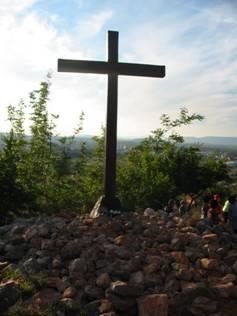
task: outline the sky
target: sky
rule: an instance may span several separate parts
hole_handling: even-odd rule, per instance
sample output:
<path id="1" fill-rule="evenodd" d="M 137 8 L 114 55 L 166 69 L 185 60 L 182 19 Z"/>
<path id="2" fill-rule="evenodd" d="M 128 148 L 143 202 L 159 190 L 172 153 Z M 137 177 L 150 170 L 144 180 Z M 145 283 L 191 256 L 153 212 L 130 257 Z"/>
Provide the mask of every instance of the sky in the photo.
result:
<path id="1" fill-rule="evenodd" d="M 27 104 L 29 93 L 33 90 L 38 89 L 41 81 L 45 80 L 47 73 L 52 72 L 52 81 L 48 112 L 59 115 L 55 135 L 71 135 L 78 124 L 80 113 L 84 110 L 85 116 L 83 134 L 98 135 L 105 124 L 107 91 L 107 75 L 67 73 L 57 72 L 57 58 L 107 61 L 107 31 L 111 30 L 119 32 L 119 61 L 124 62 L 166 65 L 166 78 L 154 78 L 119 76 L 118 91 L 118 137 L 144 137 L 160 126 L 160 115 L 165 113 L 176 119 L 180 108 L 185 107 L 190 111 L 203 115 L 205 119 L 179 131 L 184 136 L 237 136 L 237 0 L 231 0 L 66 0 L 0 0 L 0 38 L 1 43 L 0 58 L 0 131 L 8 131 L 10 127 L 7 118 L 7 108 L 8 104 L 17 105 L 21 97 Z M 26 132 L 29 125 L 26 120 Z"/>

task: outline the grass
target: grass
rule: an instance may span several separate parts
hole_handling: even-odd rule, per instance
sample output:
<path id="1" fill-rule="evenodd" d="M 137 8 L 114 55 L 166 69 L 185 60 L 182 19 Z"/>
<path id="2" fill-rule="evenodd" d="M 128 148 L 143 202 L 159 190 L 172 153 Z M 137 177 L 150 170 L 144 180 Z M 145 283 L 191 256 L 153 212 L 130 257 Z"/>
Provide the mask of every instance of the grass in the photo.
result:
<path id="1" fill-rule="evenodd" d="M 14 281 L 18 284 L 20 291 L 21 289 L 21 294 L 22 298 L 26 298 L 32 295 L 36 289 L 40 289 L 44 287 L 47 283 L 47 278 L 43 273 L 39 273 L 29 277 L 24 274 L 15 266 L 11 264 L 12 265 L 9 265 L 1 271 L 1 275 L 0 276 L 1 282 L 5 282 L 10 280 Z"/>
<path id="2" fill-rule="evenodd" d="M 31 306 L 24 303 L 24 299 L 25 299 L 33 295 L 36 290 L 40 289 L 45 287 L 47 283 L 47 277 L 43 273 L 39 273 L 31 276 L 27 276 L 21 272 L 19 268 L 12 264 L 11 264 L 4 268 L 1 272 L 0 277 L 0 281 L 4 283 L 10 280 L 15 281 L 18 285 L 18 286 L 21 291 L 21 297 L 16 304 L 10 307 L 4 314 L 4 316 L 54 316 L 58 315 L 57 311 L 72 312 L 77 312 L 81 316 L 87 316 L 87 313 L 83 311 L 80 311 L 80 307 L 78 305 L 72 306 L 67 305 L 65 302 L 57 302 L 51 309 L 41 310 Z"/>
<path id="3" fill-rule="evenodd" d="M 40 310 L 36 309 L 31 306 L 26 306 L 23 301 L 19 301 L 13 306 L 9 308 L 7 312 L 5 312 L 4 316 L 56 316 L 49 310 Z"/>

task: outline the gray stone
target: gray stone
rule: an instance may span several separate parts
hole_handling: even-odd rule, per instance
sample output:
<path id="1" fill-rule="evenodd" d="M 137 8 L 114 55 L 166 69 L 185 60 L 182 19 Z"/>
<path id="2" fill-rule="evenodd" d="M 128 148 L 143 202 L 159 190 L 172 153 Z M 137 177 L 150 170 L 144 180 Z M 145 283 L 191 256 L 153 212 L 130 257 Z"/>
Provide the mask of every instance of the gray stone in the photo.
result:
<path id="1" fill-rule="evenodd" d="M 85 259 L 81 258 L 77 258 L 75 259 L 70 263 L 69 268 L 69 273 L 75 272 L 79 272 L 84 273 L 87 271 L 87 263 Z"/>
<path id="2" fill-rule="evenodd" d="M 22 259 L 25 253 L 26 247 L 26 245 L 14 245 L 8 244 L 7 246 L 6 244 L 5 250 L 6 254 L 5 255 L 6 259 L 12 261 L 16 261 Z"/>
<path id="3" fill-rule="evenodd" d="M 29 259 L 25 261 L 22 265 L 27 274 L 31 275 L 37 273 L 41 270 L 41 268 L 38 262 L 34 259 L 33 258 L 29 258 Z"/>
<path id="4" fill-rule="evenodd" d="M 18 285 L 13 281 L 11 281 L 0 285 L 0 312 L 2 313 L 6 311 L 9 307 L 15 304 L 20 297 L 21 296 L 21 292 Z"/>

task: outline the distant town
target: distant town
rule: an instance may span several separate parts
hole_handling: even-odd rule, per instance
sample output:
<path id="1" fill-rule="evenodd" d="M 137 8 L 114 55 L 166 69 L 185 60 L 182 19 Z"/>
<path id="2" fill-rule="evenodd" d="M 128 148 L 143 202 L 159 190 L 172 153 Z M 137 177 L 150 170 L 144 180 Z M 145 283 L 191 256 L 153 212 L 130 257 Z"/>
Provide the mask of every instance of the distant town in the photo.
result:
<path id="1" fill-rule="evenodd" d="M 184 146 L 198 146 L 202 154 L 207 155 L 211 155 L 215 154 L 218 157 L 224 159 L 224 160 L 230 169 L 230 174 L 237 177 L 237 137 L 219 137 L 210 136 L 206 137 L 184 137 Z M 85 142 L 89 151 L 93 150 L 95 143 L 93 136 L 89 135 L 82 135 L 75 138 L 70 148 L 70 154 L 75 157 L 79 155 L 79 150 L 81 142 Z M 133 147 L 138 145 L 142 142 L 143 138 L 118 138 L 117 151 L 119 155 L 123 154 L 127 152 Z M 60 148 L 61 145 L 59 141 L 60 136 L 53 136 L 52 143 Z M 0 133 L 0 150 L 3 146 L 3 141 L 4 133 Z M 31 136 L 26 136 L 27 139 Z"/>

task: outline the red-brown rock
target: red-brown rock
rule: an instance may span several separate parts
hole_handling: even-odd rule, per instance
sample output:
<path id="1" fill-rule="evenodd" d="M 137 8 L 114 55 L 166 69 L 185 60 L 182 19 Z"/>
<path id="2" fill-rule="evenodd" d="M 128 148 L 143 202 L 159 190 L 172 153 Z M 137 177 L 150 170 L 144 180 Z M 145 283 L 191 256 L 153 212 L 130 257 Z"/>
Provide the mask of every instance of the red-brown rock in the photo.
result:
<path id="1" fill-rule="evenodd" d="M 167 316 L 168 314 L 168 296 L 165 294 L 151 294 L 153 295 L 148 295 L 138 300 L 138 315 L 141 316 Z"/>

